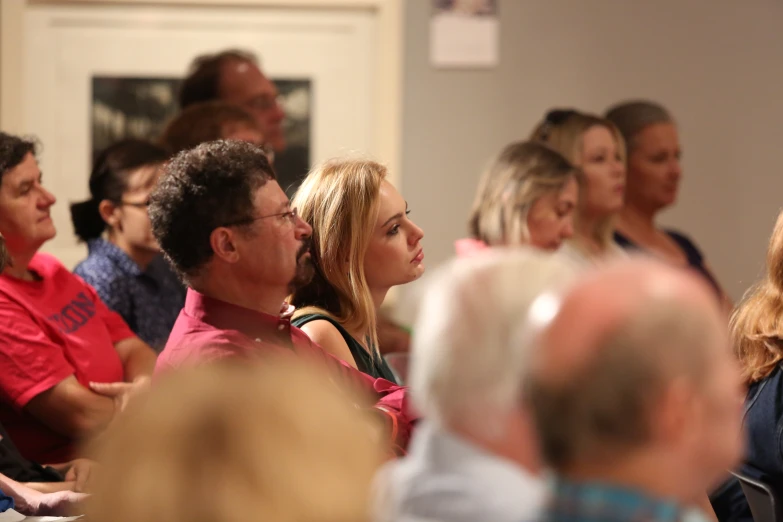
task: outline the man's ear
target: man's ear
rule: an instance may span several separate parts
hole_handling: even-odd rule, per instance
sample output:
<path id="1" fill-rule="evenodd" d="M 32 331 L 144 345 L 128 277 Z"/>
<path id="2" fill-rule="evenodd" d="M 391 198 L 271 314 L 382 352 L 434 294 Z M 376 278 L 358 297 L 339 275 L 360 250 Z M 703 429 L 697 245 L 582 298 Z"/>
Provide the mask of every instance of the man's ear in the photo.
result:
<path id="1" fill-rule="evenodd" d="M 211 232 L 210 237 L 210 244 L 215 256 L 229 263 L 236 263 L 239 259 L 239 254 L 236 245 L 236 241 L 237 237 L 233 230 L 225 227 L 218 227 Z"/>
<path id="2" fill-rule="evenodd" d="M 117 228 L 120 223 L 120 208 L 110 201 L 105 199 L 99 203 L 98 209 L 101 217 L 110 227 Z"/>
<path id="3" fill-rule="evenodd" d="M 701 421 L 701 412 L 698 407 L 698 402 L 692 383 L 681 377 L 673 380 L 662 392 L 660 398 L 651 405 L 651 429 L 654 436 L 660 440 L 672 445 L 680 444 L 684 441 L 691 442 L 692 432 L 692 427 Z"/>

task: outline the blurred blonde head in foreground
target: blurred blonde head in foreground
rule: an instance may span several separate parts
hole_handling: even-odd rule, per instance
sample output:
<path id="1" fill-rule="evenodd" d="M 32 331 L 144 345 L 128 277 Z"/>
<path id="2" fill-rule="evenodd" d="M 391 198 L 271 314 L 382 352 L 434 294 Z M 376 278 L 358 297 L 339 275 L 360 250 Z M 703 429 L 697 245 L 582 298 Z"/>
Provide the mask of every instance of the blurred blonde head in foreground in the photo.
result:
<path id="1" fill-rule="evenodd" d="M 92 522 L 136 522 L 144 520 L 164 520 L 168 522 L 255 522 L 262 519 L 278 522 L 368 521 L 368 496 L 372 478 L 382 459 L 378 438 L 355 403 L 318 371 L 289 361 L 270 364 L 266 360 L 263 367 L 225 363 L 188 370 L 158 381 L 149 393 L 135 401 L 114 423 L 94 451 L 102 465 L 86 512 Z"/>

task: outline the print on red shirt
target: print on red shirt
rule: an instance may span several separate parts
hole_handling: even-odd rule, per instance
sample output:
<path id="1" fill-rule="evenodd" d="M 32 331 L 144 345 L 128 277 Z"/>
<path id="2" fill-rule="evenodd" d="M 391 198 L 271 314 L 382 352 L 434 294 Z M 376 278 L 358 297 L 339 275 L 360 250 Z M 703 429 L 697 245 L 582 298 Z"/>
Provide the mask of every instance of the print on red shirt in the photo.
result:
<path id="1" fill-rule="evenodd" d="M 26 281 L 3 274 L 0 279 L 0 421 L 25 458 L 41 463 L 56 463 L 70 460 L 74 455 L 74 441 L 50 428 L 24 410 L 30 400 L 72 375 L 85 387 L 91 382 L 115 382 L 124 380 L 123 366 L 114 344 L 134 335 L 118 314 L 111 311 L 101 302 L 95 291 L 51 256 L 39 253 L 31 261 L 29 269 L 38 275 L 40 280 Z"/>
<path id="2" fill-rule="evenodd" d="M 77 296 L 58 313 L 48 317 L 49 320 L 55 322 L 60 332 L 64 334 L 70 334 L 75 332 L 87 323 L 95 314 L 95 305 L 84 292 L 79 292 Z"/>

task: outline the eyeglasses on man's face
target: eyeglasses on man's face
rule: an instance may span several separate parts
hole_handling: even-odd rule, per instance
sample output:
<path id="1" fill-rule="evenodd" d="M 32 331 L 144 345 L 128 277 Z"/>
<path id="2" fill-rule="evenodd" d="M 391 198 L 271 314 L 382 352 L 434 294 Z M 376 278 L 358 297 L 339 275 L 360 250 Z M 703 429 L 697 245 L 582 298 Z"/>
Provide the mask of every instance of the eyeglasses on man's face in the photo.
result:
<path id="1" fill-rule="evenodd" d="M 122 201 L 122 200 L 117 203 L 121 206 L 128 206 L 141 209 L 146 209 L 148 208 L 150 204 L 149 200 L 146 200 L 142 202 L 136 202 Z"/>
<path id="2" fill-rule="evenodd" d="M 252 223 L 259 220 L 277 217 L 284 217 L 292 223 L 296 223 L 298 215 L 298 209 L 294 208 L 286 211 L 268 215 L 252 217 L 234 221 L 222 225 L 220 226 L 226 227 L 244 225 Z"/>
<path id="3" fill-rule="evenodd" d="M 266 112 L 282 106 L 284 99 L 280 94 L 273 95 L 269 94 L 263 94 L 254 97 L 243 103 L 246 108 L 255 111 L 262 112 Z"/>

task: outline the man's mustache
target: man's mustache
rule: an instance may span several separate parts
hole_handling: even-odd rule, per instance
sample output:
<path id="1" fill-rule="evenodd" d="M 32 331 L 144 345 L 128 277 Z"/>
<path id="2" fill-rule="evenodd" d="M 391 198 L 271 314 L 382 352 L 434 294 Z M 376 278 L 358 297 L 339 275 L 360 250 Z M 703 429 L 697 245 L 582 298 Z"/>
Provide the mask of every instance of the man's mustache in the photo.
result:
<path id="1" fill-rule="evenodd" d="M 312 242 L 311 238 L 306 238 L 305 240 L 304 238 L 302 245 L 297 253 L 297 260 L 298 260 L 307 253 L 311 251 L 310 250 Z"/>

